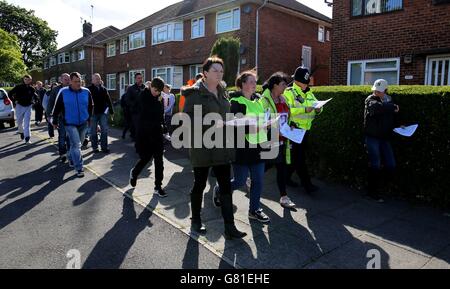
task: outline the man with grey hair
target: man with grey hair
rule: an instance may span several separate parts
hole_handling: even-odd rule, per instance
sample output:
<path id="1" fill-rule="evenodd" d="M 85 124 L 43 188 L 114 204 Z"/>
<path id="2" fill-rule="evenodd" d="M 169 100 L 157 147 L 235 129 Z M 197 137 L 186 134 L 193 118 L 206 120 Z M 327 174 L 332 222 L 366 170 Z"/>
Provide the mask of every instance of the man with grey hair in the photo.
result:
<path id="1" fill-rule="evenodd" d="M 103 82 L 101 78 L 100 74 L 96 73 L 92 76 L 92 85 L 88 87 L 88 88 L 91 93 L 94 104 L 94 110 L 91 121 L 91 125 L 90 129 L 91 135 L 90 135 L 92 147 L 94 153 L 99 153 L 98 147 L 97 126 L 100 125 L 101 134 L 100 141 L 101 145 L 101 149 L 103 153 L 109 153 L 108 144 L 108 115 L 114 115 L 114 111 L 111 99 L 107 89 L 102 85 Z"/>
<path id="2" fill-rule="evenodd" d="M 50 119 L 56 119 L 59 124 L 58 129 L 58 147 L 60 159 L 62 163 L 66 162 L 67 158 L 66 154 L 68 153 L 70 144 L 69 143 L 66 134 L 64 123 L 62 120 L 62 115 L 51 115 L 56 101 L 56 98 L 61 89 L 70 86 L 70 75 L 67 73 L 63 73 L 60 77 L 60 82 L 61 84 L 56 87 L 51 91 L 48 103 L 46 110 L 50 115 Z"/>

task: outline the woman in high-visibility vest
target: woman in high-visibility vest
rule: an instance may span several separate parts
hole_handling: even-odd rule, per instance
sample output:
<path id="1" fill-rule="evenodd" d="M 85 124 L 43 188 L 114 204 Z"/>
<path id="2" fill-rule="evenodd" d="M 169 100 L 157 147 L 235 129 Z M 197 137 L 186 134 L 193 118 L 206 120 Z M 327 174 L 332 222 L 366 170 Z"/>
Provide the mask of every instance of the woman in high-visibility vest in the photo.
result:
<path id="1" fill-rule="evenodd" d="M 232 191 L 236 190 L 246 185 L 247 179 L 250 173 L 251 182 L 250 199 L 249 218 L 264 223 L 270 222 L 270 218 L 262 211 L 260 204 L 260 200 L 263 189 L 265 166 L 265 162 L 261 157 L 262 148 L 261 144 L 267 142 L 267 130 L 263 127 L 265 111 L 261 104 L 258 102 L 259 97 L 256 93 L 257 76 L 255 71 L 248 71 L 241 73 L 236 79 L 236 87 L 240 90 L 230 94 L 231 112 L 238 117 L 243 117 L 254 118 L 257 122 L 245 126 L 245 141 L 240 141 L 243 139 L 238 132 L 243 131 L 237 128 L 237 137 L 234 139 L 237 141 L 235 162 L 233 164 L 234 179 L 230 182 Z M 220 188 L 216 186 L 214 190 L 215 194 L 220 193 Z"/>
<path id="2" fill-rule="evenodd" d="M 263 86 L 263 93 L 261 99 L 259 100 L 265 111 L 270 111 L 272 116 L 279 116 L 280 118 L 279 127 L 288 122 L 289 116 L 289 108 L 283 95 L 283 93 L 287 87 L 288 80 L 288 76 L 280 71 L 272 75 L 265 83 Z M 279 140 L 274 140 L 279 142 L 280 147 L 278 157 L 275 159 L 266 161 L 266 164 L 273 164 L 276 166 L 277 174 L 277 183 L 281 198 L 280 201 L 281 206 L 290 209 L 296 206 L 290 199 L 287 194 L 286 184 L 287 182 L 287 177 L 286 150 L 286 144 L 289 143 L 287 139 L 280 135 Z M 274 142 L 273 138 L 271 141 Z"/>

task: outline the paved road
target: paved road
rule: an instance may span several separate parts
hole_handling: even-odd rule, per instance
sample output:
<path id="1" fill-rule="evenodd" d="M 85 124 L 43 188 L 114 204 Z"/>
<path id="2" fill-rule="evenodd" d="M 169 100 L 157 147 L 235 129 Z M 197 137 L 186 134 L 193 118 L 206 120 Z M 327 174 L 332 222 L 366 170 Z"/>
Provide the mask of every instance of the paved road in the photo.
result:
<path id="1" fill-rule="evenodd" d="M 88 171 L 84 179 L 77 179 L 67 165 L 61 165 L 58 161 L 55 147 L 44 141 L 35 138 L 32 146 L 25 146 L 13 130 L 1 130 L 0 138 L 0 268 L 66 268 L 69 261 L 76 261 L 73 257 L 67 258 L 66 254 L 72 249 L 79 250 L 81 257 L 80 265 L 85 268 L 208 268 L 231 268 L 225 262 L 183 233 L 139 205 L 135 205 L 133 201 Z"/>

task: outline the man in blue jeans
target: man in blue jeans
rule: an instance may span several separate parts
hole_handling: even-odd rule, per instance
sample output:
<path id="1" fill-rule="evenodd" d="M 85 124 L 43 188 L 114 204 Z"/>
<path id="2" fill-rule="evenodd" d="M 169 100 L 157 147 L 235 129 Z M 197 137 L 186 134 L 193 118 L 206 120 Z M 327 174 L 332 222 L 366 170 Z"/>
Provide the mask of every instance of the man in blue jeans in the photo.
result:
<path id="1" fill-rule="evenodd" d="M 374 93 L 365 100 L 365 116 L 364 120 L 365 138 L 365 142 L 368 153 L 369 161 L 370 165 L 368 175 L 368 195 L 372 198 L 379 202 L 384 202 L 379 193 L 380 182 L 381 176 L 382 160 L 387 177 L 391 179 L 396 166 L 394 154 L 391 146 L 390 141 L 395 125 L 395 114 L 399 112 L 399 106 L 393 103 L 391 98 L 387 94 L 388 82 L 383 79 L 379 79 L 375 83 L 372 89 Z"/>
<path id="2" fill-rule="evenodd" d="M 62 89 L 58 93 L 52 115 L 58 115 L 62 114 L 62 122 L 64 125 L 70 143 L 69 160 L 69 164 L 75 168 L 78 177 L 84 177 L 83 160 L 81 152 L 81 141 L 84 140 L 86 132 L 93 109 L 93 102 L 91 94 L 88 89 L 81 87 L 81 76 L 78 72 L 70 73 L 70 86 Z M 58 123 L 54 120 L 54 126 L 57 127 Z"/>
<path id="3" fill-rule="evenodd" d="M 102 80 L 100 74 L 97 73 L 92 76 L 92 85 L 88 88 L 91 93 L 94 104 L 94 110 L 93 115 L 91 120 L 90 135 L 91 142 L 94 153 L 99 153 L 98 147 L 97 126 L 100 125 L 101 135 L 100 139 L 102 152 L 106 154 L 110 152 L 108 148 L 108 114 L 114 115 L 113 105 L 109 94 L 107 89 L 102 85 Z"/>
<path id="4" fill-rule="evenodd" d="M 63 73 L 60 77 L 61 84 L 52 89 L 49 95 L 48 103 L 46 109 L 50 118 L 52 123 L 58 123 L 58 149 L 61 162 L 65 163 L 67 159 L 66 153 L 67 155 L 70 148 L 69 149 L 69 144 L 66 133 L 64 125 L 63 117 L 60 115 L 53 115 L 53 109 L 55 105 L 56 99 L 57 96 L 62 89 L 70 85 L 70 75 L 67 73 Z"/>

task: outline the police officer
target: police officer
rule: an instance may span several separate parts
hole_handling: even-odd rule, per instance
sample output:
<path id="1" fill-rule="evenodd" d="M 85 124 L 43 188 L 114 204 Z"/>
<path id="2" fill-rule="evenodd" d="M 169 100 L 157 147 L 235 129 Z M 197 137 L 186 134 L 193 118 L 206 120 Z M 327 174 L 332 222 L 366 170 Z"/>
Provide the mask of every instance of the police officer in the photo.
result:
<path id="1" fill-rule="evenodd" d="M 303 187 L 307 193 L 312 193 L 318 190 L 318 187 L 312 184 L 306 163 L 306 151 L 309 132 L 312 126 L 312 124 L 317 115 L 321 113 L 323 109 L 315 109 L 314 104 L 318 101 L 309 87 L 310 79 L 310 74 L 309 70 L 303 67 L 299 67 L 295 72 L 293 86 L 288 88 L 284 93 L 285 98 L 290 110 L 290 126 L 296 128 L 306 130 L 306 133 L 302 143 L 298 144 L 290 141 L 286 153 L 287 163 L 292 164 L 293 168 L 297 173 L 301 180 Z"/>

